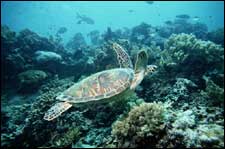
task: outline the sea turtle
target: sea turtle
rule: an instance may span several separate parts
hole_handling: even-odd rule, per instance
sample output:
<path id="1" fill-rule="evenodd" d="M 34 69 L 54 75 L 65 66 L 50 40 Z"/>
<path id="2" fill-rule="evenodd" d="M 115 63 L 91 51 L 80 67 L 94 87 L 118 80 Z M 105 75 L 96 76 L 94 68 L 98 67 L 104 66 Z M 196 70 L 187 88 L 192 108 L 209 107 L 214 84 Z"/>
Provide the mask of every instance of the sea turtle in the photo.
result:
<path id="1" fill-rule="evenodd" d="M 106 99 L 121 93 L 127 90 L 134 90 L 137 85 L 140 84 L 144 77 L 146 75 L 151 72 L 154 72 L 157 66 L 153 65 L 147 65 L 148 56 L 145 50 L 140 50 L 137 55 L 137 59 L 135 64 L 135 68 L 133 71 L 133 66 L 128 54 L 126 52 L 120 45 L 116 43 L 112 43 L 112 48 L 116 52 L 118 61 L 120 65 L 120 68 L 118 68 L 102 71 L 94 74 L 88 77 L 73 85 L 55 98 L 59 101 L 47 111 L 44 116 L 44 119 L 49 121 L 54 119 L 70 108 L 73 104 L 90 102 L 91 101 L 97 101 Z"/>

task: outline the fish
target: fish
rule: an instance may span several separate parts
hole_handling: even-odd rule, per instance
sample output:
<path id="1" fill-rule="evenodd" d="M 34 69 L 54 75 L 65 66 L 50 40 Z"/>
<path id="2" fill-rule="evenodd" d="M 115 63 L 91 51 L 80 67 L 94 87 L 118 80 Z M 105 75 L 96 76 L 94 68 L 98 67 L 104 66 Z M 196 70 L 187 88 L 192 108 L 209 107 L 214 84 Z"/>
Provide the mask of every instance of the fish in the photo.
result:
<path id="1" fill-rule="evenodd" d="M 186 14 L 179 14 L 181 15 L 176 15 L 176 18 L 183 19 L 190 19 L 190 16 Z"/>
<path id="2" fill-rule="evenodd" d="M 154 2 L 155 1 L 145 1 L 147 4 L 152 5 Z"/>
<path id="3" fill-rule="evenodd" d="M 168 21 L 170 20 L 163 22 L 168 25 L 172 25 L 172 21 Z"/>
<path id="4" fill-rule="evenodd" d="M 201 19 L 197 16 L 195 16 L 194 18 L 193 16 L 193 21 L 199 21 Z"/>
<path id="5" fill-rule="evenodd" d="M 95 22 L 92 18 L 88 17 L 85 15 L 80 15 L 78 12 L 77 14 L 77 18 L 81 20 L 79 20 L 78 19 L 77 24 L 82 24 L 80 23 L 84 22 L 88 24 L 94 24 Z"/>
<path id="6" fill-rule="evenodd" d="M 127 11 L 131 13 L 135 11 L 131 9 Z"/>

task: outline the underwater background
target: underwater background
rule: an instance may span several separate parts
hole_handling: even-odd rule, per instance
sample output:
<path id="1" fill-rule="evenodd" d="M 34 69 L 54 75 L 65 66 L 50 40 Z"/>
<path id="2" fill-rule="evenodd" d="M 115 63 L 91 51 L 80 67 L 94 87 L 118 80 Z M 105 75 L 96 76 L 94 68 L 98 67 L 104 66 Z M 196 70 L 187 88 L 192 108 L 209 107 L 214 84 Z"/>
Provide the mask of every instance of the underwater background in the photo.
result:
<path id="1" fill-rule="evenodd" d="M 1 147 L 62 147 L 87 148 L 106 147 L 111 148 L 126 147 L 155 147 L 159 148 L 168 147 L 211 147 L 220 148 L 224 147 L 224 5 L 224 1 L 185 1 L 181 2 L 175 1 L 162 2 L 156 1 L 110 1 L 100 2 L 82 1 L 64 2 L 60 1 L 54 2 L 47 1 L 15 2 L 1 1 Z M 157 65 L 156 69 L 152 74 L 146 75 L 140 84 L 133 90 L 123 91 L 107 100 L 103 98 L 100 102 L 87 102 L 80 104 L 75 104 L 69 109 L 53 120 L 49 121 L 42 119 L 47 111 L 58 102 L 57 97 L 75 83 L 82 84 L 80 81 L 96 73 L 121 67 L 121 62 L 115 50 L 115 45 L 127 53 L 134 66 L 140 66 L 136 62 L 138 53 L 143 50 L 148 54 L 148 65 Z M 109 74 L 109 80 L 103 80 L 103 85 L 107 84 L 114 74 Z M 92 91 L 94 84 L 89 84 L 88 89 Z M 122 78 L 113 76 L 112 82 Z"/>

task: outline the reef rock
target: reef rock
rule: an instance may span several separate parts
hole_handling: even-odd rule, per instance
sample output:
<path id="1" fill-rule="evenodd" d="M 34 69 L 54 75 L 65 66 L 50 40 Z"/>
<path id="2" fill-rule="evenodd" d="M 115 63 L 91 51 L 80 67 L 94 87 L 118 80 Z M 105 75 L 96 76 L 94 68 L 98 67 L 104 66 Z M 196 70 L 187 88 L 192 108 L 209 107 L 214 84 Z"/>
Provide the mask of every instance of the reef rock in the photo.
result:
<path id="1" fill-rule="evenodd" d="M 61 55 L 58 54 L 54 52 L 44 51 L 36 51 L 35 54 L 36 55 L 35 60 L 39 63 L 54 62 L 58 62 L 62 60 L 62 59 Z"/>
<path id="2" fill-rule="evenodd" d="M 28 92 L 35 88 L 39 86 L 43 80 L 45 80 L 48 76 L 44 71 L 38 70 L 29 70 L 18 74 L 19 86 L 19 90 L 24 92 L 24 91 Z"/>

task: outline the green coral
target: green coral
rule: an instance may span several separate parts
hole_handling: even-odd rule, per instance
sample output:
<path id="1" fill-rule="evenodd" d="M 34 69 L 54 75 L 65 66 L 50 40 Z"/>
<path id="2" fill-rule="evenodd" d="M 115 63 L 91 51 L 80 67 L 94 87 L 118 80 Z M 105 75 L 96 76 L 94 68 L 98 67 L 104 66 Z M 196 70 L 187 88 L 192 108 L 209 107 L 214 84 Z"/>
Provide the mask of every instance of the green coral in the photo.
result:
<path id="1" fill-rule="evenodd" d="M 146 139 L 149 138 L 157 138 L 160 131 L 162 131 L 164 127 L 164 122 L 163 124 L 164 116 L 164 108 L 162 104 L 160 103 L 142 103 L 141 105 L 137 106 L 136 106 L 128 113 L 128 117 L 123 120 L 116 121 L 113 126 L 112 129 L 112 135 L 115 136 L 116 140 L 118 143 L 118 147 L 135 147 L 142 146 L 148 144 L 152 144 L 156 142 L 151 142 L 152 139 Z"/>

